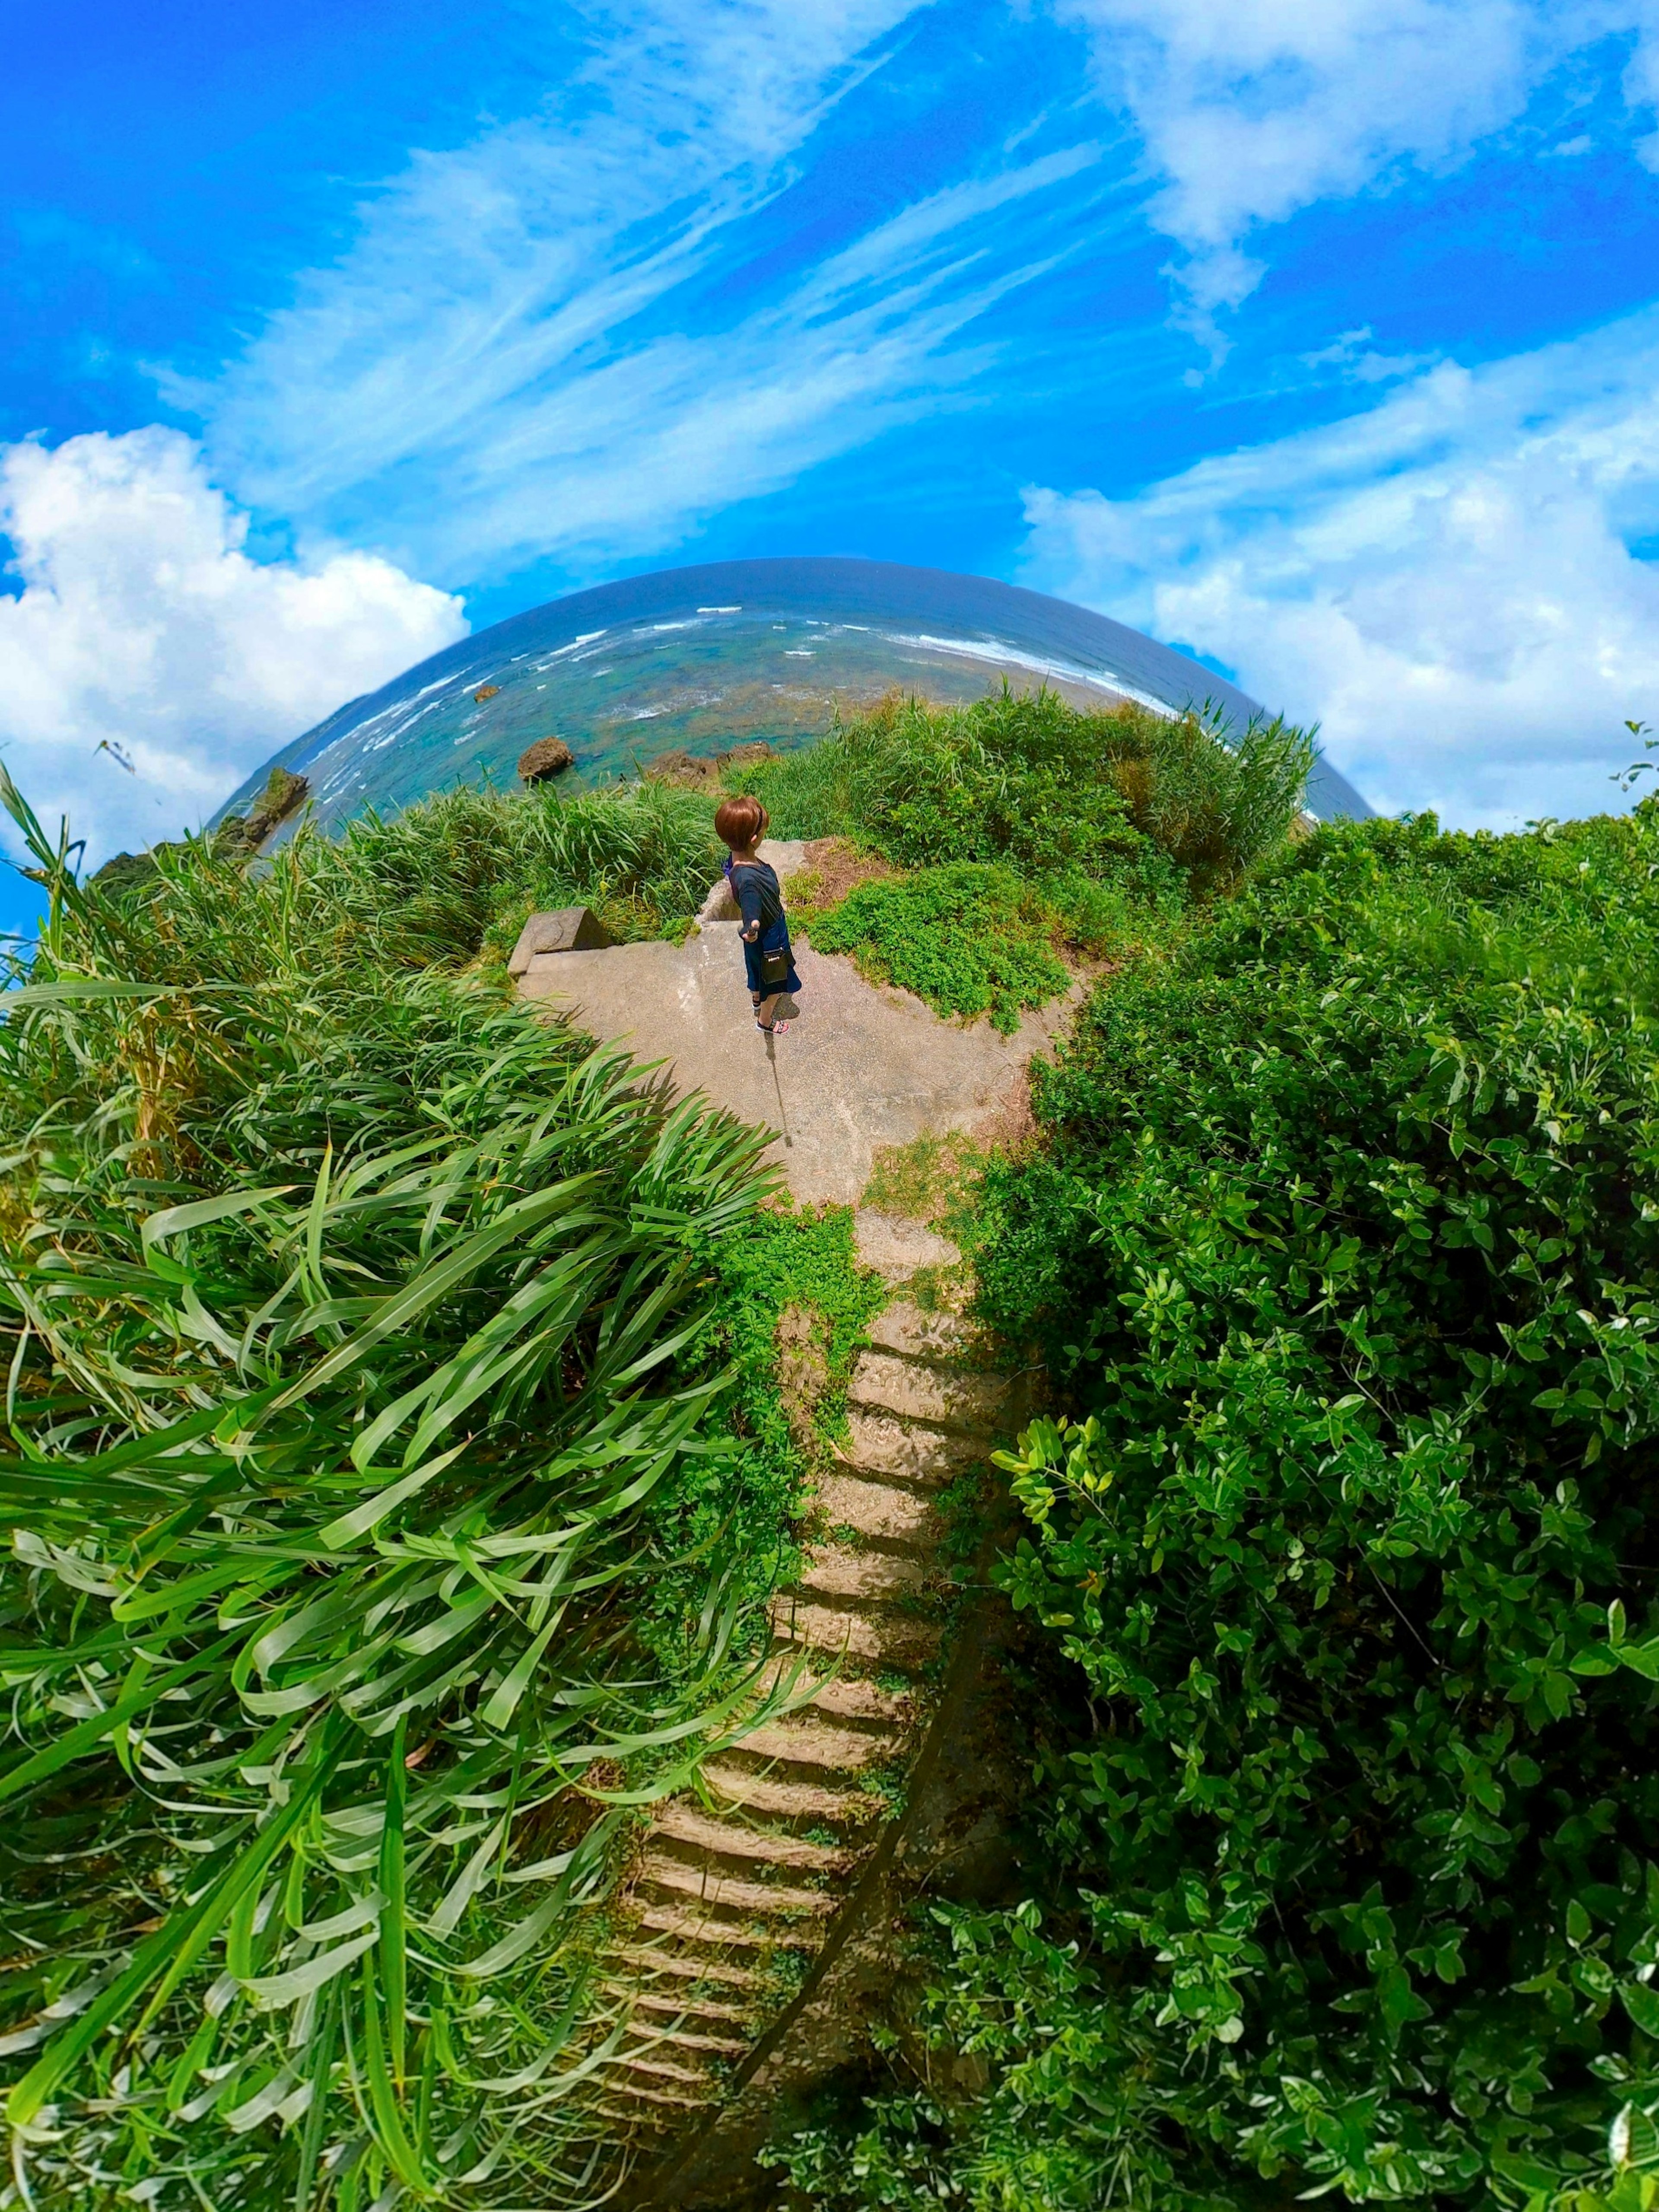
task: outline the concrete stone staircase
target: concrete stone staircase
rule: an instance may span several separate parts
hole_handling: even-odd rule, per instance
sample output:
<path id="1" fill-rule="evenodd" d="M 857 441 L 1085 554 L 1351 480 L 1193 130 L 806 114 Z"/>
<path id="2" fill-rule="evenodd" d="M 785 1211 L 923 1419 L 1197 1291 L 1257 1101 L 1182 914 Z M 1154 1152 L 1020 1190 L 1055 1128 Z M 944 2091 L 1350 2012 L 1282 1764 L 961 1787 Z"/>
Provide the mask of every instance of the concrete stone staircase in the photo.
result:
<path id="1" fill-rule="evenodd" d="M 773 1601 L 774 1673 L 803 1667 L 811 1703 L 757 1728 L 706 1765 L 707 1801 L 674 1800 L 658 1810 L 621 1905 L 618 1935 L 601 1969 L 606 2002 L 627 2019 L 623 2043 L 598 2077 L 594 2112 L 610 2136 L 647 2160 L 722 2105 L 746 2057 L 848 1932 L 863 1870 L 902 1808 L 906 1776 L 924 1735 L 950 1609 L 939 1502 L 941 1489 L 1012 1436 L 1027 1413 L 1024 1378 L 991 1370 L 977 1335 L 961 1321 L 899 1302 L 878 1316 L 848 1387 L 850 1432 L 840 1464 L 817 1485 L 830 1537 L 816 1547 L 800 1583 Z"/>

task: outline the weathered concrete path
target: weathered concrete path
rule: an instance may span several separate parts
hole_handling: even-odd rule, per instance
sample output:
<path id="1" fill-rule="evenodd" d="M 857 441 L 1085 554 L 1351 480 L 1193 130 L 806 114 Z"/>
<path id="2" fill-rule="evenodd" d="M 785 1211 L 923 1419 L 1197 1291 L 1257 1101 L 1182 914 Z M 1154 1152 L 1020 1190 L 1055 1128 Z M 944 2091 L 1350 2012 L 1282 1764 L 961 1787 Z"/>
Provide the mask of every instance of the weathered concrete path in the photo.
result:
<path id="1" fill-rule="evenodd" d="M 768 1040 L 754 1026 L 737 922 L 708 921 L 680 948 L 663 941 L 534 957 L 520 986 L 523 996 L 558 1006 L 598 1037 L 625 1042 L 643 1063 L 665 1063 L 679 1093 L 700 1090 L 744 1120 L 779 1132 L 771 1152 L 798 1200 L 855 1204 L 870 1178 L 876 1149 L 956 1132 L 988 1139 L 1023 1114 L 1026 1067 L 1068 1022 L 1082 987 L 1025 1019 L 1012 1037 L 1002 1038 L 984 1018 L 968 1028 L 943 1021 L 913 994 L 866 982 L 849 959 L 796 945 L 801 1018 L 782 1036 Z"/>

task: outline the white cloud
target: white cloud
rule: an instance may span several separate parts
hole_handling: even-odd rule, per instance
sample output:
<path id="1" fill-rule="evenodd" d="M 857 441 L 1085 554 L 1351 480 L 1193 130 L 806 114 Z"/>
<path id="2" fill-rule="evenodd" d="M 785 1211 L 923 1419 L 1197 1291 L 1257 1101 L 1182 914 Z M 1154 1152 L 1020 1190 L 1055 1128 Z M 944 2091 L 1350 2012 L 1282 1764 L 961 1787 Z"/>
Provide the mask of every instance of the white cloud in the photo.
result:
<path id="1" fill-rule="evenodd" d="M 1083 241 L 1073 218 L 1097 155 L 1089 146 L 1044 157 L 1024 149 L 862 232 L 804 270 L 757 276 L 751 218 L 797 181 L 804 144 L 844 93 L 877 68 L 913 0 L 848 0 L 802 9 L 789 0 L 719 0 L 693 8 L 662 0 L 604 20 L 602 52 L 534 118 L 489 131 L 458 152 L 419 156 L 361 209 L 356 240 L 337 265 L 301 276 L 295 300 L 211 385 L 165 388 L 202 415 L 215 465 L 251 503 L 383 547 L 423 574 L 477 578 L 548 554 L 588 570 L 683 539 L 708 514 L 774 488 L 931 405 L 986 362 L 954 343 L 967 325 L 1015 284 Z M 741 268 L 740 305 L 719 283 Z"/>
<path id="2" fill-rule="evenodd" d="M 1055 0 L 1058 14 L 1089 30 L 1102 89 L 1133 115 L 1160 185 L 1149 207 L 1152 222 L 1189 257 L 1179 270 L 1200 330 L 1213 337 L 1215 311 L 1237 306 L 1259 282 L 1264 265 L 1246 251 L 1262 229 L 1325 198 L 1351 196 L 1385 182 L 1402 167 L 1443 170 L 1519 116 L 1540 81 L 1570 53 L 1610 37 L 1634 37 L 1624 89 L 1632 108 L 1650 109 L 1659 99 L 1659 15 L 1651 0 Z"/>
<path id="3" fill-rule="evenodd" d="M 1620 803 L 1607 777 L 1631 757 L 1625 717 L 1659 721 L 1659 570 L 1628 549 L 1659 531 L 1659 311 L 1648 311 L 1588 337 L 1471 371 L 1447 362 L 1415 378 L 1370 412 L 1195 466 L 1130 499 L 1036 489 L 1028 495 L 1028 580 L 1213 654 L 1237 670 L 1245 689 L 1297 718 L 1320 720 L 1332 760 L 1381 808 L 1432 808 L 1462 826 L 1595 812 Z"/>
<path id="4" fill-rule="evenodd" d="M 369 554 L 337 550 L 307 561 L 258 562 L 242 550 L 248 524 L 212 483 L 191 440 L 159 426 L 127 434 L 77 435 L 52 450 L 33 441 L 0 447 L 0 530 L 10 539 L 21 593 L 0 597 L 0 757 L 47 824 L 67 814 L 93 865 L 120 845 L 142 847 L 201 822 L 268 753 L 342 704 L 466 632 L 461 603 Z M 115 742 L 134 765 L 130 775 L 99 744 Z"/>

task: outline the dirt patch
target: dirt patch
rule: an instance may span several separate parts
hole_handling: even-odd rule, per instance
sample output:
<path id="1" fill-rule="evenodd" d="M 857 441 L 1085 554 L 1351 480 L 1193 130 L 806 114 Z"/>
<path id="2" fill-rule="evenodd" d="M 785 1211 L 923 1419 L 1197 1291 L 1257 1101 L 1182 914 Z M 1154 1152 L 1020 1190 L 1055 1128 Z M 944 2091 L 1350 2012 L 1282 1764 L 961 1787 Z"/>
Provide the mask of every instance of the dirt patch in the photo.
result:
<path id="1" fill-rule="evenodd" d="M 825 910 L 837 904 L 860 884 L 888 878 L 902 872 L 880 856 L 860 850 L 848 840 L 839 836 L 811 840 L 805 846 L 805 868 L 791 884 L 790 898 L 792 905 Z"/>
<path id="2" fill-rule="evenodd" d="M 1036 1136 L 1037 1125 L 1033 1109 L 1030 1070 L 1023 1071 L 999 1112 L 981 1123 L 975 1133 L 985 1148 L 1012 1154 L 1024 1151 Z"/>
<path id="3" fill-rule="evenodd" d="M 880 1213 L 930 1224 L 940 1222 L 970 1203 L 984 1166 L 985 1147 L 981 1142 L 959 1132 L 939 1136 L 926 1134 L 906 1145 L 881 1146 L 875 1152 L 872 1173 L 861 1204 Z M 1026 1099 L 1024 1112 L 1029 1118 L 1029 1085 L 1020 1085 Z"/>

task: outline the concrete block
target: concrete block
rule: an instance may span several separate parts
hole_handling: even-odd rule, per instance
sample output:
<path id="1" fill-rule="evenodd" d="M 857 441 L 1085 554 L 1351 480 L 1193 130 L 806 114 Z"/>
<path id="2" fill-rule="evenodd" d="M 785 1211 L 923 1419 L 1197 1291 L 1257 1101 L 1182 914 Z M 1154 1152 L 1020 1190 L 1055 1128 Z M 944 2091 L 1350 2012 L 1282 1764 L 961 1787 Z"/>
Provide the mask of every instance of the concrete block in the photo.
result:
<path id="1" fill-rule="evenodd" d="M 615 941 L 587 907 L 579 906 L 532 915 L 525 926 L 508 960 L 509 974 L 517 979 L 527 973 L 532 959 L 540 954 L 592 951 L 613 947 Z"/>

